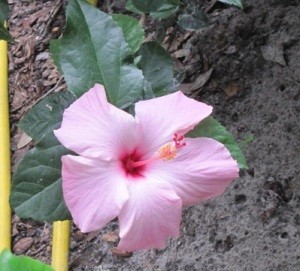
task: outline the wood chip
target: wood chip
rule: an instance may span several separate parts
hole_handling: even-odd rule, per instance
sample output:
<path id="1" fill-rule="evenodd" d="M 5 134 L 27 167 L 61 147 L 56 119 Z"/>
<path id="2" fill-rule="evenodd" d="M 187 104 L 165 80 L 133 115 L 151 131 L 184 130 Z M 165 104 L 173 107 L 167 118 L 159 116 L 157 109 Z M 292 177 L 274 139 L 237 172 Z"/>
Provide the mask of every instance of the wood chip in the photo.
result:
<path id="1" fill-rule="evenodd" d="M 12 106 L 12 109 L 20 108 L 26 100 L 27 98 L 26 92 L 20 87 L 22 86 L 18 86 L 18 89 L 17 87 L 15 88 L 19 90 L 14 92 L 16 93 L 14 93 L 11 106 Z"/>
<path id="2" fill-rule="evenodd" d="M 52 86 L 56 84 L 57 80 L 56 78 L 55 78 L 51 80 L 47 80 L 43 81 L 43 86 L 47 87 L 48 86 Z"/>
<path id="3" fill-rule="evenodd" d="M 191 51 L 188 49 L 182 49 L 175 51 L 172 55 L 176 58 L 186 57 L 190 55 Z"/>
<path id="4" fill-rule="evenodd" d="M 112 248 L 112 251 L 113 255 L 114 255 L 120 258 L 128 258 L 132 256 L 134 254 L 131 252 L 123 251 L 117 248 L 118 247 L 113 247 L 115 248 Z"/>
<path id="5" fill-rule="evenodd" d="M 116 232 L 110 232 L 108 233 L 104 235 L 103 235 L 102 239 L 107 242 L 113 243 L 117 242 L 118 238 L 118 234 L 117 236 Z"/>
<path id="6" fill-rule="evenodd" d="M 76 231 L 74 234 L 74 238 L 76 242 L 78 242 L 84 239 L 85 235 L 85 234 L 80 231 Z"/>
<path id="7" fill-rule="evenodd" d="M 15 243 L 13 250 L 14 250 L 15 254 L 19 255 L 25 253 L 33 244 L 33 238 L 31 237 L 24 237 Z"/>
<path id="8" fill-rule="evenodd" d="M 99 235 L 100 231 L 99 229 L 98 231 L 94 231 L 89 233 L 88 234 L 86 238 L 86 239 L 88 242 L 95 238 L 95 237 Z"/>
<path id="9" fill-rule="evenodd" d="M 17 228 L 17 224 L 15 223 L 13 223 L 12 232 L 12 237 L 16 236 L 19 232 Z"/>
<path id="10" fill-rule="evenodd" d="M 28 145 L 32 140 L 33 139 L 24 132 L 22 132 L 21 136 L 17 145 L 17 148 L 20 149 Z"/>
<path id="11" fill-rule="evenodd" d="M 51 70 L 49 69 L 47 69 L 42 72 L 42 76 L 44 79 L 48 78 L 51 72 Z"/>
<path id="12" fill-rule="evenodd" d="M 200 74 L 194 83 L 181 84 L 179 85 L 179 89 L 184 93 L 188 95 L 189 95 L 194 91 L 204 86 L 209 79 L 212 73 L 213 69 L 211 68 L 206 72 L 202 74 Z"/>

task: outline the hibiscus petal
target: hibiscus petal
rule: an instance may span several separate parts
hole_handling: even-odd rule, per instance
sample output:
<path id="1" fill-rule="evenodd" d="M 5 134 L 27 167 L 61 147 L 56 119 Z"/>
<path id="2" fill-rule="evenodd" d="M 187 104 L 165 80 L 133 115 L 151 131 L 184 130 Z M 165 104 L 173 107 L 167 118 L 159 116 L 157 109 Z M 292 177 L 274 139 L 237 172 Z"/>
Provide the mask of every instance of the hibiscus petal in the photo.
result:
<path id="1" fill-rule="evenodd" d="M 122 250 L 127 251 L 133 251 L 143 249 L 164 248 L 166 239 L 171 236 L 179 236 L 179 230 L 182 207 L 181 199 L 176 195 L 174 191 L 170 190 L 164 182 L 151 179 L 146 177 L 145 179 L 137 180 L 133 180 L 129 187 L 129 199 L 119 215 L 120 227 L 120 234 L 121 240 L 118 247 Z"/>
<path id="2" fill-rule="evenodd" d="M 226 188 L 238 175 L 239 170 L 238 165 L 224 145 L 210 138 L 186 138 L 186 146 L 179 149 L 178 152 L 178 156 L 172 160 L 166 161 L 161 161 L 153 165 L 151 171 L 156 171 L 166 179 L 183 202 L 183 205 L 188 205 L 195 204 L 222 194 Z"/>
<path id="3" fill-rule="evenodd" d="M 211 114 L 212 110 L 212 107 L 185 96 L 182 92 L 178 91 L 176 93 L 153 99 L 136 103 L 135 108 L 136 118 L 138 125 L 142 127 L 143 146 L 150 152 L 158 148 L 167 142 L 172 140 L 172 138 L 175 133 L 184 134 L 190 130 L 202 120 Z"/>
<path id="4" fill-rule="evenodd" d="M 136 131 L 136 121 L 131 115 L 123 111 L 108 103 L 106 98 L 105 91 L 102 85 L 97 84 L 72 104 L 64 113 L 61 128 L 53 132 L 63 145 L 69 149 L 85 157 L 99 157 L 108 160 L 112 158 L 116 158 L 121 155 L 120 150 L 125 153 L 129 153 L 133 151 L 135 147 Z"/>
<path id="5" fill-rule="evenodd" d="M 125 179 L 121 177 L 120 170 L 116 165 L 116 163 L 84 158 L 80 156 L 67 155 L 62 157 L 62 179 L 63 193 L 66 204 L 72 215 L 75 224 L 79 227 L 82 232 L 87 232 L 100 229 L 113 219 L 118 216 L 121 209 L 127 201 L 129 196 L 128 193 L 127 183 Z"/>

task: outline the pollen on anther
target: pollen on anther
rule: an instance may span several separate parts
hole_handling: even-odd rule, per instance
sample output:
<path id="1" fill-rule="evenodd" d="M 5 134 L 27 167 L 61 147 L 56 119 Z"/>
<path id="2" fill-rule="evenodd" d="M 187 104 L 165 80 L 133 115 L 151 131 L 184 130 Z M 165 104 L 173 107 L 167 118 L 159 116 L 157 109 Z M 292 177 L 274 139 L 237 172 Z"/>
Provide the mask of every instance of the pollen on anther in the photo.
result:
<path id="1" fill-rule="evenodd" d="M 177 156 L 177 150 L 174 144 L 172 143 L 168 143 L 160 148 L 158 152 L 159 152 L 159 157 L 162 159 L 167 161 L 173 159 Z"/>

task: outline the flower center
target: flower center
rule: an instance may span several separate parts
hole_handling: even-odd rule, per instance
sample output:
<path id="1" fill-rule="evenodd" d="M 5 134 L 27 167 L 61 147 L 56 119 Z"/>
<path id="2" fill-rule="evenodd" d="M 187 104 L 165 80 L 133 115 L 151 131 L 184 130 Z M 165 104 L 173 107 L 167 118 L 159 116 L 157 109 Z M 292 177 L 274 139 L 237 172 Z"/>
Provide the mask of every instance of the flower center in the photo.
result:
<path id="1" fill-rule="evenodd" d="M 128 176 L 128 175 L 132 177 L 141 177 L 144 175 L 142 174 L 144 170 L 146 165 L 145 161 L 140 161 L 140 155 L 139 155 L 135 152 L 131 153 L 133 154 L 127 155 L 122 159 L 121 158 L 122 166 L 122 167 L 126 175 Z"/>
<path id="2" fill-rule="evenodd" d="M 184 141 L 184 136 L 182 135 L 174 134 L 173 138 L 173 142 L 170 142 L 166 144 L 159 148 L 157 152 L 149 159 L 145 160 L 140 160 L 140 155 L 139 155 L 135 152 L 134 152 L 130 155 L 126 155 L 125 158 L 121 159 L 122 163 L 122 166 L 126 174 L 126 175 L 130 175 L 132 177 L 142 177 L 145 169 L 146 165 L 153 161 L 161 159 L 165 161 L 168 161 L 173 159 L 177 156 L 178 150 L 187 145 Z"/>

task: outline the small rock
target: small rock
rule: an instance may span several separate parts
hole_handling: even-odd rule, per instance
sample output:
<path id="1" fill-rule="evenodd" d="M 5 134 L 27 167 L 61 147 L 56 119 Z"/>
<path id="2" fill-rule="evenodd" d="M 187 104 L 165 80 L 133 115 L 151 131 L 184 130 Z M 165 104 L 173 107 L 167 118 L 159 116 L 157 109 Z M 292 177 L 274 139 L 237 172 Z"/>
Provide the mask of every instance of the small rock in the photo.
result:
<path id="1" fill-rule="evenodd" d="M 226 96 L 232 97 L 237 95 L 239 91 L 239 85 L 235 82 L 230 83 L 225 89 L 225 93 L 228 95 Z"/>
<path id="2" fill-rule="evenodd" d="M 43 60 L 47 60 L 49 57 L 49 52 L 43 52 L 39 54 L 36 56 L 36 61 Z"/>
<path id="3" fill-rule="evenodd" d="M 227 54 L 232 54 L 236 52 L 237 51 L 237 47 L 234 45 L 232 45 L 228 47 L 225 52 Z"/>
<path id="4" fill-rule="evenodd" d="M 283 66 L 286 66 L 286 62 L 283 55 L 283 49 L 281 45 L 274 44 L 271 44 L 264 46 L 261 48 L 262 54 L 265 60 L 274 62 L 279 64 Z"/>
<path id="5" fill-rule="evenodd" d="M 52 30 L 53 33 L 55 33 L 59 31 L 61 29 L 58 27 L 54 27 Z"/>

